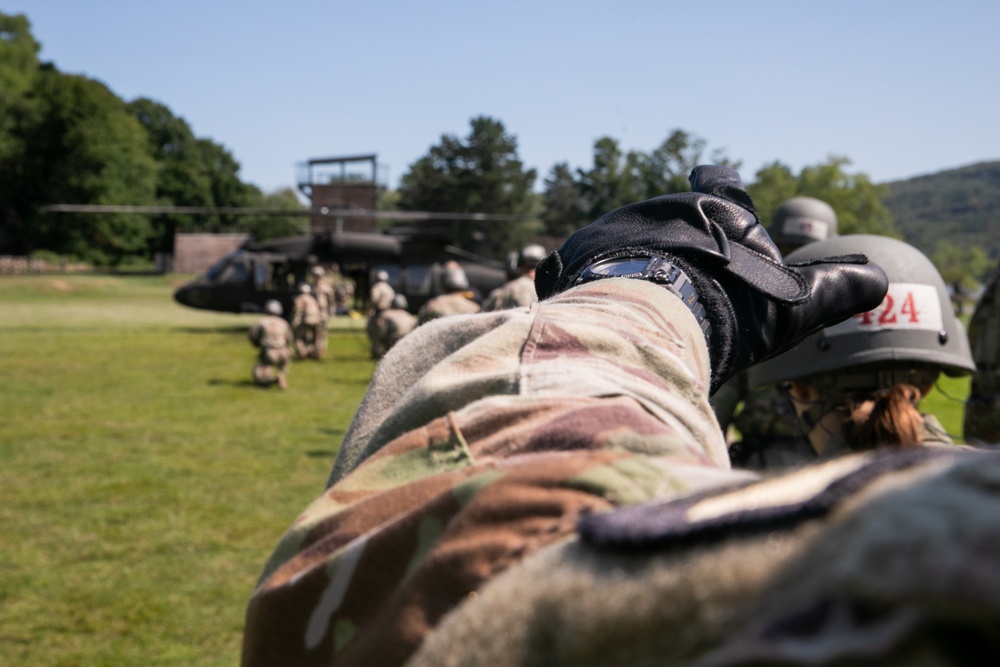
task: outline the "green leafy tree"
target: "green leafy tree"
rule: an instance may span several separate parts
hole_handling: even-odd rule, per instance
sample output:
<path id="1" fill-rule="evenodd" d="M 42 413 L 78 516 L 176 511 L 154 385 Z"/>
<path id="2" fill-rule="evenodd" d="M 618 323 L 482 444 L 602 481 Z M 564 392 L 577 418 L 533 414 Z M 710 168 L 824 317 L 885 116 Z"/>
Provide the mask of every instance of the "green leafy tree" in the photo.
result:
<path id="1" fill-rule="evenodd" d="M 0 179 L 7 180 L 16 176 L 15 166 L 24 154 L 23 146 L 17 132 L 18 125 L 28 113 L 25 96 L 32 86 L 39 67 L 38 54 L 40 46 L 30 32 L 30 23 L 24 15 L 11 15 L 0 13 Z M 24 253 L 23 235 L 25 223 L 22 212 L 17 210 L 11 198 L 10 183 L 0 183 L 0 252 Z"/>
<path id="2" fill-rule="evenodd" d="M 225 148 L 209 140 L 196 137 L 187 122 L 174 114 L 166 105 L 146 98 L 139 98 L 128 104 L 128 109 L 146 130 L 149 140 L 149 150 L 157 165 L 156 198 L 158 204 L 166 206 L 221 207 L 249 207 L 264 196 L 253 186 L 243 183 L 239 176 L 240 165 Z M 175 214 L 162 214 L 153 217 L 154 235 L 153 250 L 170 251 L 177 228 L 195 228 L 206 231 L 228 231 L 245 227 L 245 221 L 232 214 L 215 214 L 194 216 Z"/>
<path id="3" fill-rule="evenodd" d="M 546 234 L 558 237 L 567 236 L 579 227 L 584 219 L 584 202 L 580 192 L 580 188 L 568 163 L 562 162 L 553 166 L 544 183 L 544 191 L 542 197 L 542 212 L 541 217 Z"/>
<path id="4" fill-rule="evenodd" d="M 688 178 L 693 167 L 707 162 L 738 168 L 739 163 L 728 158 L 721 149 L 715 149 L 706 156 L 707 141 L 682 130 L 674 129 L 663 142 L 649 153 L 638 151 L 624 151 L 613 137 L 602 137 L 595 142 L 593 150 L 593 164 L 589 169 L 578 169 L 576 184 L 582 215 L 576 220 L 576 225 L 589 222 L 618 207 L 660 195 L 686 191 L 690 189 Z M 568 201 L 567 186 L 564 180 L 551 179 L 553 189 L 558 184 L 563 193 L 557 200 L 553 191 L 551 201 Z M 565 214 L 545 212 L 544 216 L 560 220 L 564 229 L 569 219 Z M 546 203 L 550 200 L 548 196 L 549 184 L 547 180 Z"/>
<path id="5" fill-rule="evenodd" d="M 20 252 L 44 249 L 73 256 L 102 265 L 114 265 L 145 250 L 152 229 L 146 216 L 130 214 L 98 215 L 72 214 L 46 214 L 39 211 L 41 205 L 56 203 L 110 204 L 147 204 L 153 201 L 155 189 L 155 163 L 147 151 L 145 130 L 128 112 L 123 102 L 101 83 L 84 77 L 61 74 L 50 66 L 40 67 L 33 85 L 12 118 L 15 149 L 0 160 L 0 198 L 6 205 L 4 222 L 14 228 Z"/>
<path id="6" fill-rule="evenodd" d="M 714 149 L 706 156 L 708 144 L 707 140 L 676 128 L 658 147 L 651 152 L 643 164 L 646 198 L 690 190 L 689 176 L 694 167 L 703 164 L 712 164 L 739 169 L 741 162 L 729 159 L 722 149 Z"/>
<path id="7" fill-rule="evenodd" d="M 582 198 L 586 221 L 594 220 L 609 211 L 629 203 L 646 199 L 647 188 L 645 180 L 650 170 L 647 165 L 648 156 L 636 151 L 624 152 L 617 141 L 610 137 L 601 137 L 594 144 L 592 165 L 588 170 L 578 169 L 578 187 Z"/>
<path id="8" fill-rule="evenodd" d="M 0 103 L 22 96 L 30 89 L 39 66 L 37 55 L 41 47 L 30 31 L 30 23 L 25 15 L 11 15 L 0 13 Z"/>
<path id="9" fill-rule="evenodd" d="M 846 157 L 832 156 L 826 161 L 817 165 L 804 167 L 797 177 L 787 165 L 776 162 L 767 165 L 756 173 L 756 180 L 748 185 L 748 190 L 756 205 L 762 222 L 768 226 L 775 211 L 782 202 L 793 196 L 809 196 L 828 202 L 837 213 L 839 234 L 865 233 L 900 237 L 893 224 L 892 216 L 883 200 L 887 193 L 887 186 L 874 184 L 865 173 L 849 173 L 846 169 L 851 163 Z"/>
<path id="10" fill-rule="evenodd" d="M 484 116 L 471 119 L 471 131 L 464 140 L 452 135 L 443 135 L 439 144 L 432 146 L 427 154 L 416 161 L 402 177 L 398 193 L 398 205 L 401 210 L 416 210 L 446 212 L 506 214 L 525 217 L 525 222 L 493 223 L 487 226 L 490 250 L 497 251 L 513 249 L 527 240 L 538 226 L 526 221 L 535 204 L 532 189 L 536 176 L 536 170 L 525 168 L 517 154 L 517 139 L 507 132 L 500 121 Z M 468 225 L 456 224 L 452 231 L 454 242 L 467 246 L 476 246 L 476 238 L 482 234 Z"/>
<path id="11" fill-rule="evenodd" d="M 280 237 L 307 234 L 309 230 L 309 220 L 308 216 L 284 215 L 278 215 L 277 212 L 294 211 L 298 210 L 305 211 L 309 208 L 300 202 L 294 190 L 290 188 L 285 188 L 271 193 L 260 195 L 257 201 L 253 203 L 253 207 L 275 212 L 275 214 L 264 214 L 247 216 L 243 224 L 244 228 L 258 241 Z"/>
<path id="12" fill-rule="evenodd" d="M 978 246 L 958 246 L 942 239 L 938 244 L 936 249 L 930 258 L 946 283 L 951 287 L 953 303 L 958 314 L 962 314 L 963 304 L 963 297 L 977 287 L 992 267 L 993 263 L 984 249 Z"/>

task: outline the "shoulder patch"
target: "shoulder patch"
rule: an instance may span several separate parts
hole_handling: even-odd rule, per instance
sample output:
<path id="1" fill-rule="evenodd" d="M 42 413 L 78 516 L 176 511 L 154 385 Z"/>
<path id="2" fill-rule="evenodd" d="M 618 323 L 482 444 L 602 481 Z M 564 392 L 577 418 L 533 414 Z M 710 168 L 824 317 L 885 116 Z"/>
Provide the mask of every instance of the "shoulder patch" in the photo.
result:
<path id="1" fill-rule="evenodd" d="M 584 516 L 577 526 L 583 542 L 597 548 L 612 550 L 633 550 L 662 548 L 677 544 L 712 541 L 738 534 L 747 534 L 790 526 L 828 514 L 843 502 L 885 474 L 906 469 L 938 458 L 955 456 L 959 450 L 940 448 L 884 449 L 860 455 L 845 457 L 764 480 L 725 489 L 718 489 L 674 500 L 628 506 L 611 512 Z"/>

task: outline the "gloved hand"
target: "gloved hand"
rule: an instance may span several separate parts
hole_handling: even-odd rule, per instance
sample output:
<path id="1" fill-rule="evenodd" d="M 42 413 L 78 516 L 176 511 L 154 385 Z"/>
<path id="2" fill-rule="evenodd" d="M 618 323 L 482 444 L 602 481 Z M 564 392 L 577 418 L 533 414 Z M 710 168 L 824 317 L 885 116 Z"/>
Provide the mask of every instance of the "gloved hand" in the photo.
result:
<path id="1" fill-rule="evenodd" d="M 627 257 L 664 257 L 686 272 L 707 311 L 712 330 L 707 339 L 712 362 L 712 393 L 732 374 L 786 350 L 811 333 L 878 306 L 888 290 L 888 279 L 883 271 L 860 254 L 812 261 L 801 265 L 787 265 L 758 219 L 752 202 L 735 170 L 716 166 L 698 166 L 689 175 L 693 192 L 662 196 L 617 209 L 571 235 L 560 249 L 549 255 L 536 269 L 535 284 L 540 300 L 574 286 L 586 268 L 600 260 Z"/>

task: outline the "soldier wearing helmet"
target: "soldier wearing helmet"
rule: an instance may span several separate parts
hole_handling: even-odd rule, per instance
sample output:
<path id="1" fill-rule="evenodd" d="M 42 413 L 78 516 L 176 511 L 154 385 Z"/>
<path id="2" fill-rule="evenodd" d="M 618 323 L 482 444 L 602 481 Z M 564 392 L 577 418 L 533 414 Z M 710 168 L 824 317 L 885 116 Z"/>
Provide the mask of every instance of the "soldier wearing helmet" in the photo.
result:
<path id="1" fill-rule="evenodd" d="M 367 314 L 366 331 L 371 343 L 371 355 L 373 359 L 381 358 L 376 346 L 378 335 L 377 319 L 381 313 L 391 308 L 396 293 L 389 283 L 389 275 L 387 271 L 379 269 L 372 274 L 372 283 L 369 293 L 369 309 Z"/>
<path id="2" fill-rule="evenodd" d="M 787 383 L 792 401 L 814 451 L 823 458 L 851 451 L 873 449 L 880 446 L 944 445 L 953 442 L 933 415 L 919 413 L 919 404 L 941 373 L 954 376 L 970 374 L 975 368 L 962 324 L 955 318 L 943 279 L 928 258 L 912 246 L 892 238 L 870 235 L 848 235 L 803 247 L 787 256 L 790 264 L 809 261 L 825 256 L 845 256 L 862 252 L 884 269 L 890 281 L 888 294 L 880 306 L 810 336 L 790 350 L 750 370 L 750 385 Z"/>
<path id="3" fill-rule="evenodd" d="M 292 356 L 289 347 L 293 342 L 293 334 L 288 322 L 281 317 L 283 310 L 281 304 L 275 300 L 267 300 L 264 308 L 266 315 L 255 323 L 249 331 L 249 339 L 253 345 L 260 348 L 259 362 L 253 367 L 252 373 L 255 383 L 261 386 L 276 384 L 283 390 L 287 388 L 287 371 Z"/>
<path id="4" fill-rule="evenodd" d="M 404 294 L 397 294 L 393 300 L 391 308 L 379 312 L 375 318 L 370 335 L 375 336 L 370 340 L 372 358 L 377 359 L 383 356 L 400 340 L 415 329 L 417 325 L 417 318 L 408 311 L 408 301 Z"/>
<path id="5" fill-rule="evenodd" d="M 327 350 L 328 338 L 328 321 L 334 311 L 334 288 L 326 274 L 324 267 L 317 265 L 312 267 L 311 272 L 313 279 L 312 292 L 319 306 L 320 312 L 320 324 L 317 331 L 316 348 L 316 358 L 322 358 Z"/>
<path id="6" fill-rule="evenodd" d="M 313 295 L 311 286 L 307 283 L 300 283 L 299 288 L 299 293 L 294 302 L 294 311 L 292 321 L 295 343 L 296 355 L 298 359 L 310 358 L 319 359 L 323 357 L 323 352 L 318 345 L 323 319 L 319 304 Z"/>
<path id="7" fill-rule="evenodd" d="M 770 468 L 779 467 L 779 459 L 786 458 L 792 463 L 811 453 L 811 447 L 799 424 L 787 395 L 775 386 L 749 387 L 745 372 L 728 381 L 710 400 L 724 433 L 731 423 L 741 435 L 741 440 L 732 444 L 730 453 L 733 464 L 741 467 L 756 468 L 762 466 L 765 458 Z M 768 233 L 783 255 L 809 244 L 837 236 L 837 217 L 830 204 L 811 197 L 799 196 L 787 200 L 780 205 L 774 214 Z M 737 408 L 742 401 L 742 408 L 736 413 Z"/>
<path id="8" fill-rule="evenodd" d="M 430 300 L 421 307 L 418 313 L 419 324 L 423 324 L 431 320 L 450 315 L 478 313 L 482 309 L 473 299 L 473 294 L 470 290 L 469 281 L 463 269 L 457 263 L 451 262 L 443 267 L 444 271 L 441 277 L 441 286 L 445 293 Z"/>
<path id="9" fill-rule="evenodd" d="M 785 255 L 805 245 L 837 236 L 838 223 L 836 213 L 830 205 L 818 199 L 804 196 L 797 196 L 783 202 L 775 212 L 768 232 L 781 253 Z"/>
<path id="10" fill-rule="evenodd" d="M 395 292 L 389 283 L 389 275 L 387 271 L 383 270 L 378 270 L 373 275 L 373 279 L 369 294 L 369 300 L 372 309 L 376 312 L 390 308 Z"/>
<path id="11" fill-rule="evenodd" d="M 536 243 L 525 247 L 514 255 L 511 271 L 516 277 L 504 285 L 490 292 L 482 307 L 483 311 L 494 311 L 525 306 L 529 306 L 537 300 L 534 284 L 535 267 L 547 254 L 544 248 Z"/>

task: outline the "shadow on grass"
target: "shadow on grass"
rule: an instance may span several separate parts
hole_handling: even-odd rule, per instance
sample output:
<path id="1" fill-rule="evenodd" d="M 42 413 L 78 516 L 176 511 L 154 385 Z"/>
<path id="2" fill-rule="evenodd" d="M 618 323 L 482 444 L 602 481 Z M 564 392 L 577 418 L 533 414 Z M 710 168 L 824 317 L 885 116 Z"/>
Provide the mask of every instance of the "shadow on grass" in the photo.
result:
<path id="1" fill-rule="evenodd" d="M 322 449 L 318 450 L 309 450 L 304 452 L 307 457 L 312 458 L 331 458 L 335 456 L 336 452 L 332 450 L 325 450 Z"/>
<path id="2" fill-rule="evenodd" d="M 270 387 L 258 386 L 253 380 L 247 379 L 236 380 L 215 378 L 208 380 L 207 384 L 210 386 L 226 386 L 249 387 L 264 389 L 268 389 Z"/>
<path id="3" fill-rule="evenodd" d="M 242 326 L 229 325 L 225 326 L 188 327 L 176 327 L 171 330 L 175 333 L 194 334 L 246 334 L 249 330 L 249 326 Z"/>

